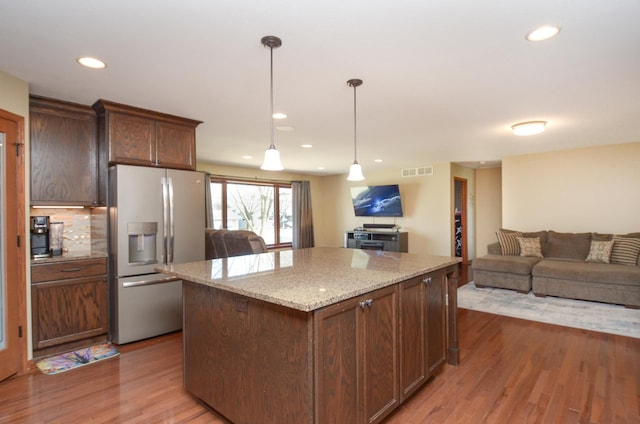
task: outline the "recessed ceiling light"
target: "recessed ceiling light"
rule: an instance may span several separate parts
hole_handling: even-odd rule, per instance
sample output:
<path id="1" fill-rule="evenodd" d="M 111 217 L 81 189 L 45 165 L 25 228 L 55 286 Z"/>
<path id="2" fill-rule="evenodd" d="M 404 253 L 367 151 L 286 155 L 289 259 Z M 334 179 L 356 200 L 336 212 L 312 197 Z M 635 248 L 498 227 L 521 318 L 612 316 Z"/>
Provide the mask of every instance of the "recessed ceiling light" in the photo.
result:
<path id="1" fill-rule="evenodd" d="M 106 68 L 106 64 L 102 61 L 96 58 L 86 56 L 88 57 L 81 57 L 77 59 L 77 62 L 83 66 L 93 69 L 102 69 Z"/>
<path id="2" fill-rule="evenodd" d="M 288 126 L 278 126 L 277 125 L 276 130 L 284 132 L 289 132 L 294 131 L 294 127 Z"/>
<path id="3" fill-rule="evenodd" d="M 544 25 L 527 34 L 526 39 L 530 41 L 541 41 L 549 39 L 556 35 L 560 32 L 560 28 L 555 26 Z"/>
<path id="4" fill-rule="evenodd" d="M 283 119 L 287 118 L 287 115 L 284 113 L 277 112 L 272 115 L 274 119 Z"/>
<path id="5" fill-rule="evenodd" d="M 245 155 L 241 157 L 244 159 L 252 159 L 252 156 L 248 155 Z"/>
<path id="6" fill-rule="evenodd" d="M 511 128 L 514 134 L 520 136 L 528 136 L 538 134 L 544 131 L 547 121 L 529 121 L 512 125 Z"/>
<path id="7" fill-rule="evenodd" d="M 314 147 L 310 144 L 302 144 L 301 147 L 306 148 L 311 148 Z"/>
<path id="8" fill-rule="evenodd" d="M 320 166 L 316 168 L 319 170 L 323 170 L 326 168 L 322 166 Z"/>
<path id="9" fill-rule="evenodd" d="M 383 162 L 383 160 L 381 159 L 374 159 L 374 162 L 379 163 Z"/>

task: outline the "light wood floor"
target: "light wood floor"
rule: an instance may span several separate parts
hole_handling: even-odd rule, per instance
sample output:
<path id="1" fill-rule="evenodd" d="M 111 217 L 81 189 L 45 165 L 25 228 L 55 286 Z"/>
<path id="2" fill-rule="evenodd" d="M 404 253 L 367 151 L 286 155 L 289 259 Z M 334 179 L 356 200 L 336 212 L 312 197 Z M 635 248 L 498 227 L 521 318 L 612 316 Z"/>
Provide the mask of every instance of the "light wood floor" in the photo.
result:
<path id="1" fill-rule="evenodd" d="M 447 423 L 640 423 L 640 339 L 635 339 L 549 325 L 472 311 L 459 310 L 461 364 L 456 367 L 448 365 L 418 393 L 386 420 L 386 424 Z M 163 423 L 224 423 L 183 390 L 181 371 L 181 333 L 174 334 L 121 347 L 121 356 L 54 376 L 47 376 L 37 372 L 0 383 L 0 423 Z"/>

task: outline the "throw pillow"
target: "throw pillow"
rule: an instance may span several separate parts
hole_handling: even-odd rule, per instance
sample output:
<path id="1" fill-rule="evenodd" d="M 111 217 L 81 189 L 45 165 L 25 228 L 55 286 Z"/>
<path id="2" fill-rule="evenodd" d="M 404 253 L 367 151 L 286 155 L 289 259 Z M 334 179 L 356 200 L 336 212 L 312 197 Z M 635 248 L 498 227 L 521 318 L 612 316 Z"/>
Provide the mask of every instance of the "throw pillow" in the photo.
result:
<path id="1" fill-rule="evenodd" d="M 522 232 L 504 232 L 500 231 L 496 233 L 496 235 L 501 247 L 502 255 L 509 256 L 518 256 L 520 252 L 518 243 L 516 238 L 522 236 Z"/>
<path id="2" fill-rule="evenodd" d="M 637 265 L 638 257 L 640 254 L 640 239 L 634 238 L 629 238 L 618 236 L 614 236 L 613 241 L 613 248 L 611 254 L 611 258 L 610 262 L 615 264 L 632 265 Z"/>
<path id="3" fill-rule="evenodd" d="M 609 241 L 604 241 L 592 240 L 589 253 L 585 261 L 587 262 L 610 263 L 611 254 L 614 242 L 613 240 Z"/>
<path id="4" fill-rule="evenodd" d="M 535 257 L 543 258 L 541 247 L 540 238 L 538 237 L 533 238 L 525 237 L 517 237 L 518 242 L 520 250 L 520 256 Z"/>

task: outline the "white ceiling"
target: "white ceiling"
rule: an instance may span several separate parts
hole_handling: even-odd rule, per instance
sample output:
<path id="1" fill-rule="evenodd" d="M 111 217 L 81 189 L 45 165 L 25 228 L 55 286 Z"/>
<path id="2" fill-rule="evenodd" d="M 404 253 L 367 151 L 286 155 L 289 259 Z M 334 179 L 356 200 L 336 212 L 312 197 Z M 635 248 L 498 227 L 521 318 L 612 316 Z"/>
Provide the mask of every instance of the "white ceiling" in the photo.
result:
<path id="1" fill-rule="evenodd" d="M 378 0 L 112 0 L 108 1 L 48 0 L 10 0 L 0 5 L 0 69 L 29 82 L 31 93 L 90 105 L 99 98 L 201 120 L 197 135 L 198 160 L 258 168 L 269 142 L 269 51 L 259 43 L 264 34 L 282 37 L 283 47 L 274 50 L 275 109 L 289 114 L 287 119 L 275 123 L 296 128 L 290 132 L 276 132 L 276 143 L 287 171 L 322 174 L 346 173 L 353 158 L 353 90 L 345 84 L 351 77 L 365 80 L 357 90 L 358 126 L 358 159 L 365 170 L 422 166 L 442 162 L 458 162 L 476 166 L 479 161 L 497 161 L 508 155 L 590 146 L 640 141 L 640 0 L 411 0 L 394 2 Z M 509 125 L 527 120 L 549 120 L 546 132 L 532 137 L 514 137 Z M 558 37 L 538 43 L 527 42 L 524 35 L 544 23 L 561 26 Z M 76 64 L 75 59 L 83 54 L 99 57 L 109 65 L 104 71 L 89 70 Z M 299 146 L 306 143 L 314 145 L 310 150 Z"/>

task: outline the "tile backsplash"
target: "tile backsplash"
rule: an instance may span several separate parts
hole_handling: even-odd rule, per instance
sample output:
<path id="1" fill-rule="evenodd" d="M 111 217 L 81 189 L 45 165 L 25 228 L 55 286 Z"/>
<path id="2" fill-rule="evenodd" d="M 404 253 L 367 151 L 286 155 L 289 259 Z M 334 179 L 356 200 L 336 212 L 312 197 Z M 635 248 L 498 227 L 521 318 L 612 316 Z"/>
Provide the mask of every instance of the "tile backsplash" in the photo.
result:
<path id="1" fill-rule="evenodd" d="M 106 208 L 100 208 L 66 209 L 65 208 L 49 209 L 30 209 L 31 216 L 49 216 L 50 223 L 61 222 L 64 224 L 63 235 L 63 254 L 83 255 L 84 254 L 107 253 L 107 217 Z"/>

